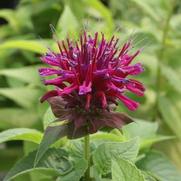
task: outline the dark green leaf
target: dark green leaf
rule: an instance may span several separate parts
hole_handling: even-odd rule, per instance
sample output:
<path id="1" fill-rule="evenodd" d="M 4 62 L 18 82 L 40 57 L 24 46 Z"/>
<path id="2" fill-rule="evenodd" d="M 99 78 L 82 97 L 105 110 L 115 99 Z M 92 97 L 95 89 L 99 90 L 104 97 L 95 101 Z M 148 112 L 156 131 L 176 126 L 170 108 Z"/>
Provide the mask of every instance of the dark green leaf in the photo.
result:
<path id="1" fill-rule="evenodd" d="M 46 128 L 48 129 L 46 129 L 43 137 L 38 149 L 34 163 L 36 166 L 40 160 L 45 153 L 51 145 L 61 138 L 67 135 L 67 124 L 62 124 L 64 125 L 56 126 L 50 126 Z"/>
<path id="2" fill-rule="evenodd" d="M 68 155 L 64 150 L 60 149 L 49 149 L 36 166 L 35 168 L 34 165 L 34 160 L 36 155 L 36 151 L 32 152 L 27 156 L 22 159 L 15 164 L 13 168 L 9 171 L 4 180 L 5 181 L 11 180 L 12 179 L 22 174 L 36 170 L 40 171 L 40 173 L 49 174 L 47 175 L 51 174 L 54 176 L 63 175 L 67 174 L 73 169 L 73 165 L 72 162 L 68 161 Z"/>

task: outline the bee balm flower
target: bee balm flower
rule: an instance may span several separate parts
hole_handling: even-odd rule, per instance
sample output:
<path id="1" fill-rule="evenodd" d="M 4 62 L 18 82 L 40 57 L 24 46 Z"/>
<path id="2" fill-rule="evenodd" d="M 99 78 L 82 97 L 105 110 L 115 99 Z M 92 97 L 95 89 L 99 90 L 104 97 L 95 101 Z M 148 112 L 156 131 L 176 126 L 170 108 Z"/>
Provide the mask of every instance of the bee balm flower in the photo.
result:
<path id="1" fill-rule="evenodd" d="M 121 101 L 128 109 L 133 111 L 137 109 L 139 103 L 132 100 L 124 94 L 129 91 L 139 96 L 143 96 L 145 90 L 142 84 L 136 80 L 128 77 L 136 76 L 144 71 L 141 63 L 131 64 L 132 60 L 140 53 L 140 49 L 133 54 L 130 54 L 129 51 L 132 46 L 130 41 L 124 44 L 120 50 L 117 46 L 118 40 L 112 37 L 110 41 L 106 41 L 103 33 L 100 41 L 98 41 L 98 32 L 94 36 L 88 35 L 84 32 L 79 41 L 75 42 L 68 39 L 66 41 L 58 42 L 59 53 L 49 52 L 41 58 L 43 62 L 53 67 L 50 68 L 43 68 L 39 69 L 39 72 L 42 77 L 54 76 L 54 78 L 44 80 L 44 85 L 51 85 L 56 86 L 54 90 L 48 92 L 41 98 L 41 102 L 47 100 L 51 106 L 52 110 L 56 117 L 62 120 L 68 120 L 68 122 L 70 132 L 69 137 L 78 137 L 88 133 L 95 133 L 99 128 L 106 127 L 119 128 L 124 124 L 133 121 L 125 114 L 113 112 L 112 107 L 113 104 L 117 105 L 117 101 Z"/>

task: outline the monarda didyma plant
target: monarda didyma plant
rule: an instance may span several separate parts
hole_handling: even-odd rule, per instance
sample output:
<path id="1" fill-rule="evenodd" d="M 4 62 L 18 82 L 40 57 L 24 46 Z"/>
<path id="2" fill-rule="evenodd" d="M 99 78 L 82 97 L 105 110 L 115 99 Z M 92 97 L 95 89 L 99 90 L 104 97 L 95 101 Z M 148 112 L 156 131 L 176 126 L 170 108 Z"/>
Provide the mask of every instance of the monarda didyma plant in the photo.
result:
<path id="1" fill-rule="evenodd" d="M 41 60 L 52 67 L 39 69 L 39 73 L 43 78 L 43 83 L 46 85 L 53 85 L 54 89 L 48 92 L 41 98 L 41 102 L 48 101 L 54 114 L 58 121 L 67 121 L 64 124 L 64 135 L 71 139 L 85 136 L 85 152 L 86 159 L 89 159 L 88 153 L 89 149 L 89 139 L 88 135 L 96 132 L 100 129 L 107 127 L 112 128 L 120 128 L 125 124 L 132 122 L 132 118 L 123 113 L 114 112 L 115 108 L 119 101 L 131 111 L 135 111 L 138 107 L 139 103 L 129 98 L 124 94 L 127 92 L 131 92 L 139 96 L 143 96 L 145 88 L 140 82 L 132 78 L 133 77 L 143 72 L 144 70 L 141 63 L 131 64 L 134 59 L 140 52 L 140 49 L 133 53 L 129 53 L 133 46 L 131 41 L 126 42 L 122 47 L 118 47 L 118 40 L 113 36 L 109 41 L 105 39 L 104 34 L 101 34 L 101 38 L 99 40 L 100 34 L 96 33 L 94 36 L 88 35 L 85 31 L 80 37 L 79 41 L 75 41 L 68 39 L 65 41 L 57 41 L 59 49 L 59 53 L 56 53 L 49 50 L 46 54 L 41 57 Z M 87 172 L 87 179 L 89 179 L 89 169 Z M 52 78 L 46 78 L 50 76 Z"/>

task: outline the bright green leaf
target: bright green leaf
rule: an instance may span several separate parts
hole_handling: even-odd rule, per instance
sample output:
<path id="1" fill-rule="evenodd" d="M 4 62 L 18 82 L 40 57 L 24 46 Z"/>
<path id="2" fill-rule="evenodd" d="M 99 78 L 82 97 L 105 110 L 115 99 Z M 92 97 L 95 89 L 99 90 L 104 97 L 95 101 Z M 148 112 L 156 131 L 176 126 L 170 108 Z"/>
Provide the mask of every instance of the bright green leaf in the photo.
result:
<path id="1" fill-rule="evenodd" d="M 27 128 L 16 128 L 12 129 L 6 130 L 0 133 L 0 143 L 7 142 L 5 141 L 19 140 L 28 141 L 36 143 L 40 143 L 40 141 L 42 137 L 42 133 L 36 130 Z"/>
<path id="2" fill-rule="evenodd" d="M 1 43 L 0 48 L 0 50 L 8 49 L 12 48 L 13 49 L 18 49 L 31 51 L 37 53 L 41 53 L 41 54 L 46 52 L 47 48 L 45 48 L 42 44 L 37 41 L 33 40 L 11 40 L 7 41 L 3 43 Z"/>
<path id="3" fill-rule="evenodd" d="M 87 7 L 90 7 L 96 9 L 102 16 L 105 20 L 107 23 L 107 28 L 110 28 L 108 29 L 110 33 L 111 31 L 112 33 L 114 26 L 114 25 L 111 12 L 98 0 L 88 0 L 84 2 L 89 6 Z"/>
<path id="4" fill-rule="evenodd" d="M 57 24 L 57 29 L 60 30 L 61 30 L 61 32 L 62 36 L 66 36 L 69 33 L 75 33 L 77 28 L 78 28 L 78 22 L 72 11 L 68 5 L 65 5 L 64 10 Z"/>

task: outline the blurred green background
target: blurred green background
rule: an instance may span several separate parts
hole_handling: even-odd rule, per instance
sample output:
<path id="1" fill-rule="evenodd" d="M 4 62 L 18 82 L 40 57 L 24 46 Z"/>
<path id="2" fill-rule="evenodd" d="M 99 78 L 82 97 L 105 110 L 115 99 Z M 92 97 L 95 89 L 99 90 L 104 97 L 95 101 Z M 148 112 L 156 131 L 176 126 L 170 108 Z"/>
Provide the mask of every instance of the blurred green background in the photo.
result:
<path id="1" fill-rule="evenodd" d="M 55 42 L 52 39 L 52 33 L 49 25 L 51 24 L 55 27 L 58 38 L 62 39 L 70 36 L 77 38 L 80 31 L 85 29 L 91 33 L 97 32 L 104 32 L 108 39 L 113 34 L 120 38 L 120 44 L 122 44 L 128 39 L 132 39 L 135 43 L 135 49 L 143 46 L 143 53 L 136 59 L 145 65 L 145 72 L 139 78 L 146 86 L 147 90 L 144 98 L 133 97 L 141 103 L 140 109 L 135 112 L 129 112 L 120 104 L 118 111 L 125 111 L 134 117 L 150 121 L 156 121 L 160 123 L 160 128 L 159 132 L 170 135 L 175 135 L 176 139 L 156 145 L 157 148 L 165 152 L 175 163 L 181 171 L 181 57 L 181 0 L 13 0 L 0 0 L 0 131 L 12 128 L 17 128 L 21 127 L 32 128 L 43 130 L 42 121 L 42 117 L 48 106 L 47 104 L 40 104 L 39 99 L 46 89 L 42 84 L 37 71 L 38 67 L 42 66 L 39 58 L 41 54 L 45 52 L 47 48 L 57 49 Z M 16 141 L 0 145 L 0 174 L 3 175 L 10 169 L 15 161 L 23 155 L 23 149 L 27 146 L 22 142 Z"/>

